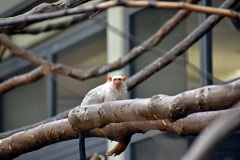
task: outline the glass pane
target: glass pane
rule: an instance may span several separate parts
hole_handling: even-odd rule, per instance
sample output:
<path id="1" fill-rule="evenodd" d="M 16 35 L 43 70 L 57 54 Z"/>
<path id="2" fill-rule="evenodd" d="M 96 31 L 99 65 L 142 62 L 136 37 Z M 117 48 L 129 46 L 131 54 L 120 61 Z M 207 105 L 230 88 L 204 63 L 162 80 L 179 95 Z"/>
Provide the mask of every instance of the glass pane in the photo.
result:
<path id="1" fill-rule="evenodd" d="M 6 131 L 37 122 L 46 118 L 46 86 L 45 88 L 46 82 L 46 80 L 47 79 L 43 78 L 33 83 L 23 86 L 17 88 L 3 95 L 3 102 L 4 110 L 3 108 L 4 118 L 4 122 L 3 127 L 4 131 Z M 17 74 L 17 75 L 22 74 L 22 72 Z"/>
<path id="2" fill-rule="evenodd" d="M 75 44 L 75 45 L 61 52 L 58 57 L 58 62 L 64 64 L 71 66 L 78 69 L 87 69 L 93 67 L 97 65 L 106 64 L 106 41 L 105 30 L 95 35 Z M 97 86 L 101 84 L 106 82 L 106 76 L 102 76 L 82 81 L 67 77 L 58 75 L 56 79 L 57 83 L 57 87 L 58 101 L 57 99 L 58 113 L 76 106 L 80 104 L 83 98 L 88 91 Z"/>
<path id="3" fill-rule="evenodd" d="M 157 136 L 147 139 L 134 143 L 131 146 L 132 151 L 132 156 L 131 160 L 160 160 L 158 159 L 165 160 L 175 160 L 180 159 L 187 149 L 188 143 L 187 139 L 179 136 L 175 134 L 165 133 L 164 133 Z"/>
<path id="4" fill-rule="evenodd" d="M 240 62 L 239 64 L 240 58 L 240 52 L 239 41 L 240 33 L 233 25 L 229 19 L 224 19 L 214 28 L 213 33 L 213 55 L 214 73 L 215 77 L 221 80 L 222 81 L 229 81 L 240 77 Z"/>
<path id="5" fill-rule="evenodd" d="M 222 81 L 229 81 L 240 77 L 240 64 L 239 62 L 240 58 L 239 35 L 240 37 L 239 27 L 238 29 L 235 27 L 230 19 L 224 18 L 214 27 L 212 31 L 213 51 L 212 50 L 213 56 L 213 75 L 216 79 L 215 83 L 218 83 Z M 188 65 L 188 89 L 196 88 L 199 87 L 200 80 L 199 77 L 199 71 Z M 197 43 L 188 49 L 188 61 L 193 64 L 199 68 L 199 60 L 200 62 L 199 53 L 199 44 Z M 191 33 L 198 25 L 198 14 L 194 13 L 188 18 L 187 23 L 188 33 Z M 212 6 L 216 7 L 220 6 L 223 0 L 217 1 L 212 1 Z M 238 21 L 238 25 L 240 24 Z"/>
<path id="6" fill-rule="evenodd" d="M 142 83 L 133 90 L 134 94 L 133 96 L 138 98 L 143 97 L 149 97 L 155 94 L 163 93 L 164 94 L 176 94 L 186 89 L 186 77 L 185 60 L 183 55 L 179 59 L 158 72 Z M 130 20 L 131 29 L 131 33 L 135 35 L 136 37 L 142 41 L 146 39 L 160 28 L 165 22 L 167 20 L 174 15 L 177 11 L 170 10 L 148 9 L 144 9 L 132 16 Z M 183 39 L 186 33 L 186 22 L 184 21 L 168 35 L 164 39 L 159 45 L 149 52 L 146 53 L 139 58 L 133 62 L 132 69 L 132 74 L 136 73 L 155 60 L 171 49 L 172 47 Z M 133 43 L 132 47 L 136 45 Z"/>

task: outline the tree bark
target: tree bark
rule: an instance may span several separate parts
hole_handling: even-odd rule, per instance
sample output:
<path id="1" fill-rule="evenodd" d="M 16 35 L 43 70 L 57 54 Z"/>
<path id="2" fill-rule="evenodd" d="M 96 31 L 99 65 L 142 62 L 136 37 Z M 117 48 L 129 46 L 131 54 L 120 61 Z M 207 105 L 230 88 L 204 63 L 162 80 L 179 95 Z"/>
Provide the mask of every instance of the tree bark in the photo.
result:
<path id="1" fill-rule="evenodd" d="M 226 109 L 230 107 L 236 103 L 240 100 L 240 79 L 235 81 L 227 84 L 207 86 L 197 89 L 183 92 L 175 96 L 159 95 L 153 96 L 152 98 L 140 99 L 117 101 L 85 106 L 79 106 L 70 111 L 68 115 L 68 119 L 74 130 L 78 132 L 81 131 L 86 131 L 95 128 L 99 128 L 104 126 L 110 123 L 114 123 L 136 121 L 156 120 L 161 119 L 169 119 L 173 120 L 181 118 L 192 113 L 206 111 Z"/>
<path id="2" fill-rule="evenodd" d="M 219 111 L 214 111 L 204 112 L 192 114 L 184 118 L 180 119 L 176 121 L 171 121 L 167 119 L 157 120 L 131 122 L 117 123 L 113 123 L 106 126 L 102 128 L 98 128 L 90 130 L 85 132 L 88 137 L 98 137 L 107 138 L 111 140 L 118 141 L 119 143 L 116 147 L 121 147 L 127 144 L 130 140 L 132 135 L 136 133 L 144 133 L 150 130 L 154 130 L 169 131 L 181 135 L 181 136 L 196 135 L 200 132 L 210 123 L 219 116 L 223 116 L 227 117 L 232 114 L 239 110 L 239 108 L 230 109 Z M 17 133 L 9 137 L 0 140 L 0 156 L 1 160 L 6 160 L 15 158 L 20 155 L 29 152 L 39 149 L 45 146 L 63 141 L 74 139 L 78 138 L 78 133 L 73 131 L 67 119 L 64 119 L 48 123 L 47 123 L 31 129 Z M 126 147 L 126 146 L 118 150 L 108 152 L 108 155 L 120 154 Z"/>

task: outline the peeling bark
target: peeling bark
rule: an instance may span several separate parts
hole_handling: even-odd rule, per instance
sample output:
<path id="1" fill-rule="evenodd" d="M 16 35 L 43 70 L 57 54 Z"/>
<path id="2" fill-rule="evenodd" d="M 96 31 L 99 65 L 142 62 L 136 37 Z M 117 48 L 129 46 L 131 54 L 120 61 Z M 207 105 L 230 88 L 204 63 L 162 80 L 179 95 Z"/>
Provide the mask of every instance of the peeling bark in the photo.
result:
<path id="1" fill-rule="evenodd" d="M 41 125 L 35 128 L 21 132 L 15 134 L 10 137 L 0 140 L 0 159 L 11 159 L 16 157 L 24 153 L 25 153 L 41 148 L 43 144 L 46 145 L 52 144 L 58 142 L 71 139 L 77 138 L 78 134 L 72 131 L 72 130 L 69 124 L 66 119 L 61 121 L 57 121 Z"/>
<path id="2" fill-rule="evenodd" d="M 68 119 L 74 130 L 78 132 L 79 130 L 84 131 L 105 126 L 106 124 L 113 123 L 136 121 L 156 120 L 161 119 L 177 119 L 185 116 L 192 113 L 206 111 L 226 109 L 230 107 L 236 103 L 240 100 L 240 79 L 228 84 L 207 86 L 197 89 L 183 92 L 175 96 L 159 95 L 153 96 L 152 98 L 140 99 L 117 101 L 85 106 L 79 106 L 70 111 L 68 115 Z"/>
<path id="3" fill-rule="evenodd" d="M 169 131 L 183 136 L 192 135 L 196 135 L 200 132 L 211 122 L 219 116 L 224 116 L 226 117 L 236 112 L 240 108 L 231 109 L 220 111 L 214 111 L 199 113 L 192 114 L 186 117 L 173 122 L 166 119 L 162 120 L 140 121 L 136 122 L 132 122 L 116 123 L 110 124 L 102 128 L 98 128 L 90 130 L 85 132 L 87 137 L 98 137 L 107 138 L 111 140 L 117 141 L 120 143 L 106 154 L 109 155 L 115 155 L 119 154 L 123 152 L 130 140 L 132 135 L 136 133 L 144 133 L 150 130 L 156 130 Z M 72 130 L 71 126 L 67 119 L 60 120 L 44 124 L 34 128 L 21 132 L 15 134 L 9 137 L 0 140 L 0 159 L 3 160 L 8 159 L 12 159 L 22 154 L 39 149 L 45 146 L 59 142 L 78 138 L 78 133 Z"/>

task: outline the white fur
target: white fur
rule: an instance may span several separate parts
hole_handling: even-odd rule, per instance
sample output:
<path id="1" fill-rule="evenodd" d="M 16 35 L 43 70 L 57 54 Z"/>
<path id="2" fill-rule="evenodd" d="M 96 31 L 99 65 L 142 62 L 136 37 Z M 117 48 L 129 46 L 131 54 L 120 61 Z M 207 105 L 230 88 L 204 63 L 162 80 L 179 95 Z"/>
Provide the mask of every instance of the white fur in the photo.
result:
<path id="1" fill-rule="evenodd" d="M 126 98 L 127 90 L 126 82 L 124 81 L 122 81 L 122 86 L 118 89 L 116 89 L 116 88 L 112 82 L 114 81 L 108 81 L 102 85 L 99 86 L 89 91 L 86 95 L 81 104 L 81 106 L 92 104 L 96 104 L 105 102 L 110 101 L 122 100 Z M 112 79 L 117 78 L 124 78 L 121 76 L 113 76 Z"/>

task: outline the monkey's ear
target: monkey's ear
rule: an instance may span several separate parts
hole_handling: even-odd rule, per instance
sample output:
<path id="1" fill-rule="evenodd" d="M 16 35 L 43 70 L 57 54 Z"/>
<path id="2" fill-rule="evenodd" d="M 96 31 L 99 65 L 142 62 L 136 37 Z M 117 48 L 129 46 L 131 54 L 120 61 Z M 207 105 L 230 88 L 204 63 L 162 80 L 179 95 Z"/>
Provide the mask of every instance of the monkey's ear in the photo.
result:
<path id="1" fill-rule="evenodd" d="M 112 81 L 112 77 L 108 77 L 108 81 Z"/>
<path id="2" fill-rule="evenodd" d="M 123 81 L 124 81 L 128 78 L 126 76 L 123 76 Z"/>

